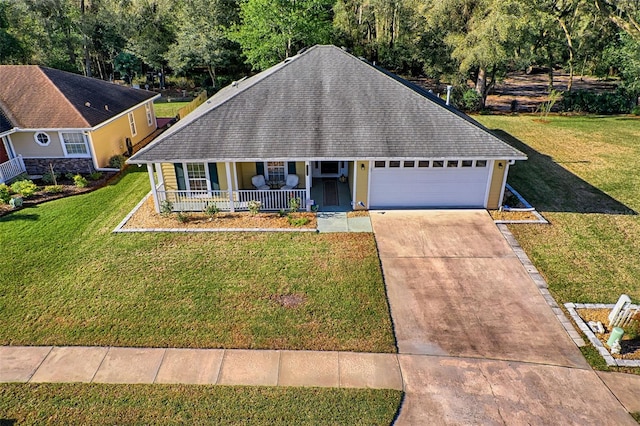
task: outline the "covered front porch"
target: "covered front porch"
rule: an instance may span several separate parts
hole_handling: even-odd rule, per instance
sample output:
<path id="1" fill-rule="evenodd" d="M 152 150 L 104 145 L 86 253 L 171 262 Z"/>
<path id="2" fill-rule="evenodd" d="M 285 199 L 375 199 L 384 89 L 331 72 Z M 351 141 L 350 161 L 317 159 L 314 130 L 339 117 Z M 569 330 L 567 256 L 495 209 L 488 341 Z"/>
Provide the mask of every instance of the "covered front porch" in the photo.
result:
<path id="1" fill-rule="evenodd" d="M 316 170 L 322 167 L 323 161 L 302 161 L 226 162 L 209 162 L 161 163 L 147 164 L 150 182 L 157 212 L 176 211 L 204 211 L 211 207 L 221 211 L 248 211 L 257 206 L 259 211 L 270 211 L 289 210 L 296 207 L 300 210 L 343 211 L 353 210 L 350 186 L 348 176 L 354 172 L 353 161 L 331 162 L 330 172 L 331 176 L 319 176 Z M 339 164 L 339 169 L 335 171 L 334 164 Z"/>
<path id="2" fill-rule="evenodd" d="M 19 155 L 0 164 L 0 184 L 7 183 L 21 174 L 26 173 L 26 168 L 22 157 L 23 156 Z"/>

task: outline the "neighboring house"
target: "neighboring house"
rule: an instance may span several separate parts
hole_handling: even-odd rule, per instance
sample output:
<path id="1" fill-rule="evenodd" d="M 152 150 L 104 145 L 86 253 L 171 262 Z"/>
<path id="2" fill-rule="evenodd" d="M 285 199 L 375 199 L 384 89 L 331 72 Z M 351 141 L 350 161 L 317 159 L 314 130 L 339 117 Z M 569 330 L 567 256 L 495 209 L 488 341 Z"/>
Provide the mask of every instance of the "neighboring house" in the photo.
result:
<path id="1" fill-rule="evenodd" d="M 526 157 L 469 117 L 444 103 L 441 99 L 403 79 L 333 46 L 315 46 L 253 77 L 236 82 L 223 89 L 149 145 L 129 159 L 128 163 L 147 164 L 157 210 L 165 199 L 173 203 L 174 210 L 201 210 L 213 201 L 222 209 L 246 210 L 249 200 L 261 200 L 263 210 L 276 210 L 286 208 L 291 197 L 300 198 L 303 207 L 308 207 L 312 194 L 324 185 L 323 178 L 346 180 L 352 209 L 403 208 L 498 208 L 501 204 L 509 166 Z M 283 191 L 277 190 L 294 173 L 299 179 L 298 189 Z M 266 189 L 257 190 L 251 179 L 261 175 L 274 190 Z"/>
<path id="2" fill-rule="evenodd" d="M 152 92 L 120 86 L 115 84 L 62 71 L 34 65 L 0 65 L 0 182 L 8 180 L 15 176 L 16 171 L 37 175 L 47 172 L 51 163 L 56 172 L 87 173 L 109 167 L 109 159 L 115 155 L 127 152 L 127 144 L 134 145 L 153 132 L 157 127 L 152 101 L 161 95 Z"/>

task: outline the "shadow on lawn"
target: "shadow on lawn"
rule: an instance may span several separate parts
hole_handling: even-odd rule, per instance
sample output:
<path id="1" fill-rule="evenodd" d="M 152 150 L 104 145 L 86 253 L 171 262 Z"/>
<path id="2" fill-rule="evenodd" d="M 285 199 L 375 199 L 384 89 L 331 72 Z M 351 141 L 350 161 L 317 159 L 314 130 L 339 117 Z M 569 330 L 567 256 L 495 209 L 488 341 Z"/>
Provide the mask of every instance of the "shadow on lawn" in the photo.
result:
<path id="1" fill-rule="evenodd" d="M 37 214 L 22 214 L 18 215 L 14 214 L 8 214 L 0 218 L 0 222 L 21 221 L 35 221 L 39 220 L 39 215 Z"/>
<path id="2" fill-rule="evenodd" d="M 528 156 L 528 161 L 518 162 L 509 171 L 509 183 L 529 201 L 538 211 L 558 212 L 593 213 L 630 215 L 636 215 L 636 212 L 564 168 L 547 155 L 542 154 L 503 130 L 493 129 L 492 131 L 508 143 Z"/>

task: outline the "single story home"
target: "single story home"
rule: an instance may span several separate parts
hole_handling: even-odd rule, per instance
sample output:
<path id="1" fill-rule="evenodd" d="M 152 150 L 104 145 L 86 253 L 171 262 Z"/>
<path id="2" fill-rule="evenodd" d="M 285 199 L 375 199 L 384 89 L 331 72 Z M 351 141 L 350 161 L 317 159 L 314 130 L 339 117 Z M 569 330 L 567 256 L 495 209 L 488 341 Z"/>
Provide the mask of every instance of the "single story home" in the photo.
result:
<path id="1" fill-rule="evenodd" d="M 297 198 L 303 208 L 310 208 L 313 203 L 322 209 L 346 201 L 348 209 L 425 208 L 498 208 L 501 204 L 509 166 L 526 157 L 475 121 L 427 91 L 383 69 L 358 58 L 335 46 L 317 45 L 252 77 L 240 80 L 221 90 L 197 109 L 127 161 L 132 164 L 147 164 L 156 210 L 170 206 L 175 210 L 202 210 L 212 203 L 225 210 L 246 210 L 250 201 L 260 201 L 263 210 L 286 209 L 291 198 Z"/>
<path id="2" fill-rule="evenodd" d="M 161 95 L 152 92 L 126 87 L 104 81 L 54 69 L 33 65 L 0 65 L 0 182 L 8 180 L 23 172 L 33 175 L 40 175 L 47 172 L 51 163 L 56 172 L 88 173 L 97 170 L 108 168 L 111 157 L 128 151 L 128 146 L 133 146 L 155 131 L 157 127 L 153 104 L 153 100 Z"/>

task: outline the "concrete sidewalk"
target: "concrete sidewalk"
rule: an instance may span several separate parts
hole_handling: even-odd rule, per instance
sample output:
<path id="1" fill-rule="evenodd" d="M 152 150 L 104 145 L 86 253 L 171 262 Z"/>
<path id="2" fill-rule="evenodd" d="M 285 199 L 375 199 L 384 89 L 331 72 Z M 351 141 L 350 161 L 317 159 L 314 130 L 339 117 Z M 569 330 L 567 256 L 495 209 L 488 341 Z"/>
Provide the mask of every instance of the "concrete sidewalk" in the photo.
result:
<path id="1" fill-rule="evenodd" d="M 65 382 L 141 384 L 162 383 L 274 386 L 304 386 L 346 388 L 404 389 L 397 354 L 270 350 L 188 349 L 97 347 L 33 347 L 5 346 L 0 348 L 0 382 Z"/>

